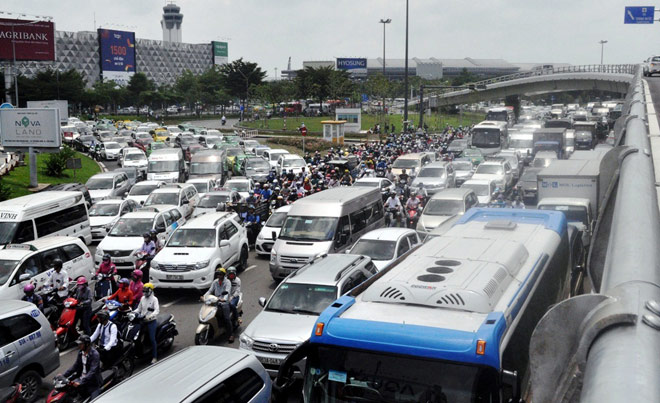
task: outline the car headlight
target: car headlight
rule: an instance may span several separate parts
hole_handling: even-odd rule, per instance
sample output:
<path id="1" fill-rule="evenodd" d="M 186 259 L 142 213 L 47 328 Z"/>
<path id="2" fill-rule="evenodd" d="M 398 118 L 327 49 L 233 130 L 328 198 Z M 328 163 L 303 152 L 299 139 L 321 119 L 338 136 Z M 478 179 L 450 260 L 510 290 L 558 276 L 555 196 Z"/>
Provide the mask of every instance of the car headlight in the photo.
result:
<path id="1" fill-rule="evenodd" d="M 159 267 L 159 264 L 155 261 L 152 260 L 151 263 L 151 268 L 156 269 L 160 268 Z"/>
<path id="2" fill-rule="evenodd" d="M 271 250 L 270 259 L 270 263 L 275 264 L 277 260 L 277 253 L 273 250 Z"/>
<path id="3" fill-rule="evenodd" d="M 101 248 L 97 248 L 96 251 L 96 255 L 101 256 L 103 256 L 104 252 Z"/>
<path id="4" fill-rule="evenodd" d="M 254 342 L 254 340 L 248 336 L 242 333 L 239 339 L 240 343 L 239 348 L 250 350 L 251 350 Z"/>
<path id="5" fill-rule="evenodd" d="M 195 264 L 195 265 L 198 270 L 201 269 L 202 269 L 208 266 L 210 262 L 210 260 L 205 260 L 207 261 L 202 261 Z"/>
<path id="6" fill-rule="evenodd" d="M 260 232 L 258 235 L 257 239 L 262 240 L 264 239 L 264 237 L 262 233 Z"/>

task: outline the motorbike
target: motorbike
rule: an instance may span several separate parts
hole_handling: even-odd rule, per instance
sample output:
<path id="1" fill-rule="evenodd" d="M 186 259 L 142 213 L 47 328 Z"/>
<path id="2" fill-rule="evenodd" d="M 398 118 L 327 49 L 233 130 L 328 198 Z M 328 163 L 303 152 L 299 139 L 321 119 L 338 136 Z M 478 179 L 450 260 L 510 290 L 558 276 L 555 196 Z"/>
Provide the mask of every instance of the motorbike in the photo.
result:
<path id="1" fill-rule="evenodd" d="M 376 177 L 385 177 L 385 168 L 381 167 L 377 167 L 376 170 Z"/>
<path id="2" fill-rule="evenodd" d="M 149 282 L 149 275 L 150 259 L 148 258 L 146 253 L 142 252 L 137 252 L 136 255 L 135 270 L 141 270 L 143 274 L 143 282 L 145 283 Z"/>
<path id="3" fill-rule="evenodd" d="M 146 358 L 151 356 L 151 345 L 149 341 L 147 332 L 143 325 L 143 318 L 134 311 L 129 311 L 124 316 L 126 323 L 121 325 L 120 335 L 122 340 L 133 343 L 134 349 L 134 356 L 139 359 Z M 159 314 L 156 319 L 157 323 L 156 336 L 157 347 L 159 352 L 169 350 L 173 344 L 174 338 L 178 333 L 174 319 L 172 314 Z"/>
<path id="4" fill-rule="evenodd" d="M 418 208 L 413 208 L 407 209 L 406 222 L 407 229 L 408 228 L 415 229 L 421 213 L 421 207 L 416 207 Z"/>
<path id="5" fill-rule="evenodd" d="M 116 287 L 115 286 L 115 282 L 114 278 L 112 274 L 103 273 L 99 273 L 96 277 L 96 281 L 94 293 L 95 298 L 98 299 L 111 295 L 114 291 Z M 102 289 L 104 282 L 109 282 L 107 290 L 109 291 L 107 295 L 103 295 Z"/>
<path id="6" fill-rule="evenodd" d="M 63 305 L 60 301 L 57 295 L 57 291 L 50 287 L 41 290 L 39 293 L 43 300 L 43 311 L 44 315 L 50 323 L 52 329 L 55 330 L 58 326 L 58 321 L 60 317 L 63 307 Z"/>
<path id="7" fill-rule="evenodd" d="M 199 324 L 195 333 L 195 345 L 207 345 L 218 335 L 223 331 L 229 333 L 229 330 L 224 328 L 221 323 L 220 324 L 216 318 L 216 314 L 219 307 L 220 301 L 218 297 L 211 295 L 205 295 L 203 301 L 204 303 L 200 309 L 199 316 Z M 237 306 L 238 316 L 242 315 L 243 296 L 240 292 Z M 232 313 L 231 321 L 233 324 L 237 323 L 238 318 L 234 318 Z"/>
<path id="8" fill-rule="evenodd" d="M 57 346 L 60 351 L 64 350 L 82 334 L 82 330 L 76 326 L 76 315 L 79 308 L 79 301 L 73 297 L 69 297 L 63 301 L 63 309 L 60 315 L 55 332 L 57 342 Z M 101 301 L 92 302 L 92 310 L 91 327 L 93 328 L 98 320 L 96 317 L 95 313 L 99 311 L 103 305 Z"/>
<path id="9" fill-rule="evenodd" d="M 90 397 L 83 397 L 77 388 L 74 384 L 76 380 L 76 375 L 72 375 L 68 377 L 64 377 L 63 375 L 57 375 L 53 380 L 53 388 L 47 396 L 46 399 L 46 403 L 73 403 L 90 401 Z M 118 372 L 116 368 L 112 368 L 101 372 L 102 384 L 99 389 L 102 394 L 113 386 L 121 381 L 117 376 Z"/>
<path id="10" fill-rule="evenodd" d="M 15 384 L 5 388 L 0 388 L 0 401 L 7 403 L 19 403 L 25 400 L 21 397 L 21 393 L 23 389 L 22 385 L 20 384 Z"/>
<path id="11" fill-rule="evenodd" d="M 386 210 L 385 221 L 385 226 L 388 227 L 395 227 L 399 226 L 400 218 L 400 212 L 398 208 L 387 208 Z"/>

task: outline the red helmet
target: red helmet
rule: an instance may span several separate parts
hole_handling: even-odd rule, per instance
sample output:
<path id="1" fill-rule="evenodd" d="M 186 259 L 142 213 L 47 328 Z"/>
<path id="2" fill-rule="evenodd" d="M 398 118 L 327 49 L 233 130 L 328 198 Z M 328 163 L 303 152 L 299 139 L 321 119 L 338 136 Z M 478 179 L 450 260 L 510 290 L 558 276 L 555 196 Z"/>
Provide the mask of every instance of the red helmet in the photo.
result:
<path id="1" fill-rule="evenodd" d="M 132 273 L 133 278 L 137 278 L 142 279 L 143 275 L 142 271 L 140 270 L 134 270 Z"/>
<path id="2" fill-rule="evenodd" d="M 77 285 L 87 285 L 87 279 L 85 277 L 81 277 L 77 279 Z"/>

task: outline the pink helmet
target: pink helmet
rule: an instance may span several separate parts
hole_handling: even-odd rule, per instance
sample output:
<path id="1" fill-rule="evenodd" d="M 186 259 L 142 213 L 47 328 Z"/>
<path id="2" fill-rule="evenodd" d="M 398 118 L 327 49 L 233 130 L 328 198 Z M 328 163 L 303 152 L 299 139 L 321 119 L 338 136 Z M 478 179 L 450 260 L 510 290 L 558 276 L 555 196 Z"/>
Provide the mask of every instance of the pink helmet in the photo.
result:
<path id="1" fill-rule="evenodd" d="M 140 279 L 143 277 L 143 274 L 141 270 L 134 270 L 132 274 L 134 278 L 135 277 L 136 277 Z"/>
<path id="2" fill-rule="evenodd" d="M 87 285 L 87 283 L 88 283 L 86 278 L 85 277 L 81 277 L 77 279 L 77 285 Z"/>
<path id="3" fill-rule="evenodd" d="M 31 283 L 29 283 L 24 286 L 24 292 L 26 293 L 30 293 L 34 292 L 35 288 L 35 286 Z"/>

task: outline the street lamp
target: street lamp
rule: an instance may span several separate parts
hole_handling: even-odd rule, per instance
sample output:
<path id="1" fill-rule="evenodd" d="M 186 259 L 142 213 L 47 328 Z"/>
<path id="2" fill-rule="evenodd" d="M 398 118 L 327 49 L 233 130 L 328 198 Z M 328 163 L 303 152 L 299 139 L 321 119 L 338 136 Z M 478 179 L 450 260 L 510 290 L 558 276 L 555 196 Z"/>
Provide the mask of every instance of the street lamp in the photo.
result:
<path id="1" fill-rule="evenodd" d="M 239 69 L 235 70 L 237 71 L 245 78 L 246 82 L 246 96 L 245 100 L 244 109 L 241 113 L 241 121 L 244 121 L 244 113 L 248 111 L 245 110 L 248 108 L 249 87 L 249 78 Z"/>
<path id="2" fill-rule="evenodd" d="M 603 65 L 603 58 L 604 44 L 605 44 L 609 41 L 605 40 L 599 40 L 601 41 L 597 42 L 601 44 L 601 59 L 600 64 Z"/>
<path id="3" fill-rule="evenodd" d="M 391 19 L 387 18 L 389 19 L 380 19 L 379 23 L 383 23 L 383 75 L 385 78 L 386 72 L 386 52 L 385 54 L 386 46 L 386 31 L 385 29 L 387 24 L 391 23 Z M 385 114 L 385 94 L 383 94 L 383 104 L 382 108 L 383 112 L 383 118 Z"/>
<path id="4" fill-rule="evenodd" d="M 408 26 L 409 4 L 409 0 L 406 0 L 406 7 L 405 40 L 405 68 L 404 85 L 405 89 L 404 100 L 404 129 L 407 129 L 408 113 L 408 85 L 409 87 L 408 78 Z"/>

